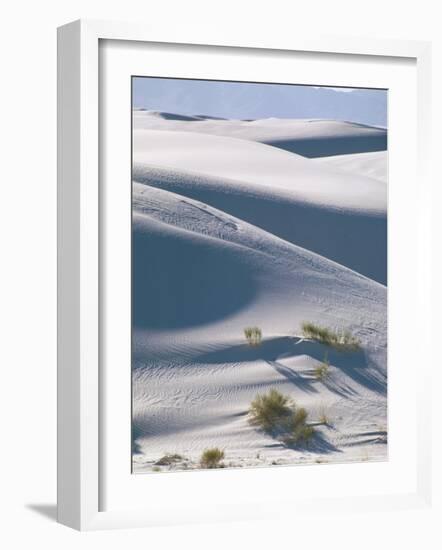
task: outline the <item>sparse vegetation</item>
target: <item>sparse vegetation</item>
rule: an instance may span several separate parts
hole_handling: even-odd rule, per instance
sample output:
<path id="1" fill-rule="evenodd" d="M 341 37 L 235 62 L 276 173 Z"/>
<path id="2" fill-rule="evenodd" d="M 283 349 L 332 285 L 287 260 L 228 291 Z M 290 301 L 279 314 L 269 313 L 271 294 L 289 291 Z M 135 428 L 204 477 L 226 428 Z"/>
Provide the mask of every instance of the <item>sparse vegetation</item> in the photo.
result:
<path id="1" fill-rule="evenodd" d="M 271 431 L 284 426 L 292 413 L 292 404 L 289 398 L 272 388 L 268 394 L 258 395 L 252 402 L 249 410 L 251 423 L 260 427 L 266 431 Z"/>
<path id="2" fill-rule="evenodd" d="M 158 466 L 153 466 L 152 469 L 153 472 L 160 472 L 161 470 L 162 469 Z"/>
<path id="3" fill-rule="evenodd" d="M 262 340 L 262 332 L 260 328 L 255 326 L 253 327 L 246 327 L 244 330 L 244 334 L 247 341 L 249 345 L 253 346 L 260 345 Z"/>
<path id="4" fill-rule="evenodd" d="M 286 439 L 286 443 L 290 445 L 295 445 L 301 443 L 306 443 L 313 437 L 314 433 L 314 428 L 309 425 L 301 425 L 294 428 L 290 436 Z"/>
<path id="5" fill-rule="evenodd" d="M 304 322 L 302 325 L 302 332 L 304 337 L 312 339 L 316 341 L 334 348 L 339 351 L 357 351 L 361 349 L 361 342 L 348 331 L 336 332 L 330 329 L 315 324 L 310 322 Z"/>
<path id="6" fill-rule="evenodd" d="M 308 414 L 305 408 L 300 407 L 293 411 L 292 417 L 291 417 L 290 421 L 290 425 L 292 429 L 294 429 L 300 426 L 305 425 Z"/>
<path id="7" fill-rule="evenodd" d="M 167 454 L 165 455 L 155 462 L 155 466 L 163 466 L 170 465 L 174 463 L 178 462 L 184 458 L 181 455 L 177 454 Z"/>
<path id="8" fill-rule="evenodd" d="M 288 444 L 292 445 L 303 442 L 307 442 L 313 436 L 314 432 L 314 428 L 306 423 L 308 415 L 307 411 L 303 408 L 299 408 L 294 410 L 289 423 L 290 432 L 288 436 L 286 436 L 285 441 Z"/>
<path id="9" fill-rule="evenodd" d="M 280 437 L 286 444 L 291 445 L 306 442 L 314 435 L 314 428 L 307 424 L 308 413 L 304 408 L 298 407 L 286 396 L 274 389 L 271 389 L 268 394 L 259 395 L 253 400 L 249 411 L 251 423 L 274 435 L 276 437 Z"/>
<path id="10" fill-rule="evenodd" d="M 324 356 L 324 359 L 322 363 L 320 363 L 316 368 L 315 366 L 314 372 L 316 379 L 322 381 L 328 377 L 330 368 L 330 363 L 328 357 L 328 353 L 326 352 Z"/>
<path id="11" fill-rule="evenodd" d="M 200 461 L 201 467 L 208 469 L 217 468 L 223 467 L 222 466 L 221 462 L 224 458 L 224 452 L 215 446 L 214 448 L 210 448 L 205 450 L 202 455 Z"/>

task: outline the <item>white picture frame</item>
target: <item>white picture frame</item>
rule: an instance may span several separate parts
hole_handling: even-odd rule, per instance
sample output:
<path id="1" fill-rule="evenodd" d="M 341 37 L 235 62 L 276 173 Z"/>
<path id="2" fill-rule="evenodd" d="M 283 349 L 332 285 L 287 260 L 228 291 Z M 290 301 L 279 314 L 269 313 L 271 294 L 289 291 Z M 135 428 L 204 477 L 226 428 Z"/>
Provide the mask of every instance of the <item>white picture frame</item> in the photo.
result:
<path id="1" fill-rule="evenodd" d="M 125 41 L 127 49 L 137 43 L 162 43 L 175 45 L 179 56 L 180 45 L 228 48 L 232 54 L 249 49 L 279 53 L 300 51 L 321 54 L 409 59 L 416 63 L 418 125 L 416 138 L 419 180 L 419 268 L 415 285 L 416 307 L 423 324 L 430 323 L 431 293 L 430 248 L 430 214 L 432 191 L 428 168 L 430 106 L 429 90 L 430 68 L 430 43 L 341 37 L 283 37 L 269 44 L 263 36 L 240 37 L 223 31 L 221 36 L 206 37 L 203 30 L 197 35 L 187 36 L 185 30 L 171 32 L 170 36 L 142 25 L 95 21 L 77 21 L 59 28 L 58 35 L 58 289 L 58 522 L 80 530 L 132 527 L 272 517 L 262 510 L 266 495 L 260 501 L 251 499 L 247 506 L 224 503 L 213 509 L 189 494 L 186 508 L 179 502 L 173 506 L 170 502 L 154 507 L 128 507 L 125 502 L 104 511 L 100 487 L 104 478 L 103 469 L 102 416 L 106 410 L 100 405 L 105 396 L 101 382 L 102 368 L 100 346 L 102 315 L 100 307 L 102 292 L 100 283 L 102 275 L 100 213 L 101 209 L 100 172 L 100 41 Z M 277 507 L 273 517 L 279 517 L 296 509 L 306 513 L 325 511 L 331 507 L 344 513 L 356 508 L 365 511 L 429 506 L 431 499 L 431 444 L 429 427 L 430 403 L 425 388 L 430 387 L 430 363 L 421 363 L 421 376 L 414 386 L 417 400 L 415 419 L 416 433 L 416 489 L 360 495 L 329 493 L 328 497 L 293 499 L 285 494 L 280 500 L 285 506 Z M 344 476 L 342 468 L 350 467 L 337 465 L 323 471 L 320 478 Z M 237 484 L 238 472 L 223 472 L 222 485 Z M 431 329 L 423 327 L 421 346 L 429 348 Z M 205 476 L 206 484 L 213 472 L 185 473 L 188 485 L 192 475 Z M 168 491 L 179 481 L 177 477 L 167 482 Z M 282 483 L 287 473 L 282 469 L 276 474 Z M 158 478 L 157 486 L 164 482 Z"/>

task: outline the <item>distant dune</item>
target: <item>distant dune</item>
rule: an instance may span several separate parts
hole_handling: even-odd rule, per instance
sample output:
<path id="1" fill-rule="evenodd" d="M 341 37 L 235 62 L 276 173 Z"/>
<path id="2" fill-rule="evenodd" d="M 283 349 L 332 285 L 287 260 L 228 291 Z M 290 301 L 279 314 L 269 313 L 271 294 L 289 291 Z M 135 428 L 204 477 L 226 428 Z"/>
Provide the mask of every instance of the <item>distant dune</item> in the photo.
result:
<path id="1" fill-rule="evenodd" d="M 134 111 L 133 120 L 135 129 L 141 129 L 194 132 L 237 138 L 264 143 L 270 145 L 311 158 L 379 151 L 385 151 L 387 147 L 387 133 L 386 129 L 368 126 L 360 124 L 342 121 L 321 120 L 279 119 L 272 118 L 257 120 L 236 120 L 214 119 L 210 117 L 191 117 L 153 111 Z"/>

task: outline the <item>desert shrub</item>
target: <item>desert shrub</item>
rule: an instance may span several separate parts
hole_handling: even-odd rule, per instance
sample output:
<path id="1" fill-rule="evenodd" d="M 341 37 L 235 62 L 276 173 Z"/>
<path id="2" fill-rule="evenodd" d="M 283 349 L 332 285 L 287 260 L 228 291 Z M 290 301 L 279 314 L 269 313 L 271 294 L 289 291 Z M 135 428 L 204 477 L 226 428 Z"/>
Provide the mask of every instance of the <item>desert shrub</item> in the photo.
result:
<path id="1" fill-rule="evenodd" d="M 323 343 L 329 344 L 332 340 L 333 334 L 329 329 L 320 326 L 310 322 L 302 322 L 302 332 L 304 337 L 313 339 Z"/>
<path id="2" fill-rule="evenodd" d="M 262 338 L 262 332 L 260 328 L 255 326 L 256 327 L 246 327 L 244 330 L 244 334 L 247 341 L 252 346 L 261 344 Z"/>
<path id="3" fill-rule="evenodd" d="M 176 454 L 166 454 L 158 460 L 155 463 L 156 466 L 161 466 L 170 465 L 183 459 L 182 455 Z"/>
<path id="4" fill-rule="evenodd" d="M 221 462 L 225 455 L 223 451 L 216 447 L 210 448 L 205 450 L 202 455 L 200 461 L 201 467 L 209 469 L 222 467 Z"/>
<path id="5" fill-rule="evenodd" d="M 266 394 L 257 395 L 251 404 L 249 412 L 251 423 L 258 426 L 267 431 L 275 429 L 286 423 L 292 412 L 291 403 L 290 399 L 274 389 L 272 389 Z"/>
<path id="6" fill-rule="evenodd" d="M 337 335 L 337 342 L 335 342 L 334 347 L 339 350 L 346 351 L 359 351 L 361 348 L 361 344 L 360 340 L 355 337 L 348 331 L 344 331 L 343 333 Z"/>
<path id="7" fill-rule="evenodd" d="M 288 435 L 285 436 L 286 443 L 292 445 L 306 442 L 314 435 L 314 428 L 307 424 L 308 412 L 303 408 L 294 408 L 288 424 Z"/>
<path id="8" fill-rule="evenodd" d="M 250 422 L 268 432 L 272 433 L 273 436 L 282 439 L 286 444 L 293 445 L 308 441 L 314 433 L 314 428 L 307 424 L 308 413 L 305 408 L 298 407 L 286 396 L 272 388 L 267 394 L 257 396 L 251 404 L 249 412 L 250 416 Z"/>
<path id="9" fill-rule="evenodd" d="M 296 408 L 293 412 L 290 421 L 290 426 L 292 430 L 300 426 L 305 425 L 308 415 L 308 414 L 305 408 Z"/>
<path id="10" fill-rule="evenodd" d="M 301 444 L 302 443 L 306 443 L 313 437 L 314 433 L 314 429 L 312 426 L 304 424 L 306 425 L 301 425 L 294 428 L 290 435 L 287 439 L 287 443 L 291 445 Z"/>
<path id="11" fill-rule="evenodd" d="M 324 359 L 322 363 L 316 367 L 315 366 L 314 372 L 316 379 L 320 380 L 324 380 L 328 375 L 329 373 L 330 363 L 328 359 L 328 353 L 326 353 L 324 357 Z"/>
<path id="12" fill-rule="evenodd" d="M 304 322 L 302 325 L 302 332 L 304 337 L 312 339 L 321 343 L 332 347 L 339 351 L 358 351 L 361 347 L 361 342 L 348 331 L 340 332 L 336 332 L 329 329 L 310 322 Z"/>

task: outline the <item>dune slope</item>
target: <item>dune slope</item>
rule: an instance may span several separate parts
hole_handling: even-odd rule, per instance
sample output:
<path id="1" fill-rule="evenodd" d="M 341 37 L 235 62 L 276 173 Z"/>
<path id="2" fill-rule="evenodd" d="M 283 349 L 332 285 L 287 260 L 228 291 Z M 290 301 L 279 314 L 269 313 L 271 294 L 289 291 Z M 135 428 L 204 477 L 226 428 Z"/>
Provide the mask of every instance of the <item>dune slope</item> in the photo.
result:
<path id="1" fill-rule="evenodd" d="M 134 471 L 150 471 L 158 458 L 171 451 L 184 457 L 180 467 L 197 467 L 200 453 L 209 445 L 225 448 L 231 465 L 260 465 L 298 461 L 358 459 L 361 453 L 359 443 L 380 437 L 371 453 L 377 456 L 384 452 L 382 420 L 385 416 L 386 373 L 385 368 L 385 287 L 322 257 L 202 203 L 170 192 L 134 183 L 134 261 L 139 262 L 135 284 L 136 310 L 134 317 L 133 389 L 134 393 Z M 312 417 L 320 418 L 320 407 L 326 407 L 334 417 L 334 429 L 319 425 L 313 447 L 309 451 L 287 448 L 250 425 L 247 420 L 247 410 L 254 395 L 271 387 L 277 387 L 311 410 Z M 299 339 L 299 324 L 306 318 L 340 328 L 351 328 L 363 343 L 365 352 L 352 355 L 330 354 L 332 374 L 326 384 L 318 381 L 312 375 L 314 367 L 323 360 L 326 351 L 321 345 Z M 243 344 L 242 331 L 245 326 L 259 323 L 267 339 L 258 350 Z M 164 258 L 175 258 L 179 262 L 164 267 Z M 358 417 L 356 425 L 349 420 L 349 407 L 353 418 Z"/>
<path id="2" fill-rule="evenodd" d="M 380 181 L 322 166 L 316 162 L 263 144 L 216 136 L 205 136 L 188 133 L 160 132 L 141 130 L 134 134 L 133 180 L 181 194 L 201 201 L 249 222 L 293 243 L 320 254 L 379 282 L 386 284 L 386 228 L 386 185 Z"/>
<path id="3" fill-rule="evenodd" d="M 133 471 L 139 473 L 199 468 L 202 451 L 215 446 L 225 451 L 224 466 L 239 467 L 320 462 L 383 460 L 387 455 L 387 184 L 387 130 L 338 121 L 273 119 L 245 121 L 134 110 L 133 157 L 132 291 Z M 252 399 L 274 387 L 308 410 L 308 419 L 316 433 L 308 446 L 288 444 L 250 424 L 248 413 Z M 337 331 L 349 330 L 362 347 L 347 353 L 303 337 L 301 326 L 305 320 Z M 259 326 L 264 338 L 259 346 L 249 346 L 244 337 L 244 327 Z M 329 363 L 326 378 L 317 377 L 317 367 Z"/>
<path id="4" fill-rule="evenodd" d="M 356 154 L 349 154 L 320 158 L 315 161 L 329 167 L 354 174 L 367 176 L 381 181 L 387 184 L 388 174 L 388 151 L 380 151 L 378 152 L 367 152 Z"/>
<path id="5" fill-rule="evenodd" d="M 307 119 L 283 119 L 273 118 L 253 120 L 230 120 L 216 119 L 199 116 L 191 117 L 153 111 L 134 111 L 133 116 L 134 129 L 145 129 L 167 131 L 178 131 L 202 133 L 236 138 L 264 143 L 311 158 L 326 157 L 333 155 L 343 155 L 374 151 L 383 151 L 387 149 L 387 131 L 382 128 L 372 127 L 360 124 L 342 121 Z"/>

